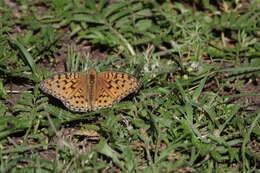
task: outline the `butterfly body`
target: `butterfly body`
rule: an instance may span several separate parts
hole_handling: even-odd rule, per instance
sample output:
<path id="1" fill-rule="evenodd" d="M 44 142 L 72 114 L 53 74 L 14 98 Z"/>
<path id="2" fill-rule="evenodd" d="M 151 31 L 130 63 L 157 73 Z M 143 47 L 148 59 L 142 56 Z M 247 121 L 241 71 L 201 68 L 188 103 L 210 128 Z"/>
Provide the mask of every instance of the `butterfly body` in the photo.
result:
<path id="1" fill-rule="evenodd" d="M 139 88 L 139 84 L 138 80 L 134 77 L 128 74 L 119 72 L 97 72 L 93 67 L 87 72 L 73 72 L 59 73 L 52 76 L 51 78 L 44 80 L 40 83 L 40 87 L 44 92 L 53 96 L 61 100 L 66 107 L 71 110 L 77 112 L 82 112 L 93 111 L 109 107 L 137 89 Z"/>

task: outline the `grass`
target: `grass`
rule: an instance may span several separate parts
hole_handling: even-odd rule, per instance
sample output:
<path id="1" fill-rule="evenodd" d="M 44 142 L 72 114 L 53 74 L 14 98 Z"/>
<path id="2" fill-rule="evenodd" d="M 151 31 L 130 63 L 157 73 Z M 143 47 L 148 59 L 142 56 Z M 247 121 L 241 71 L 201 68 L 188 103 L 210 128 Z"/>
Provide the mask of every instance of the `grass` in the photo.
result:
<path id="1" fill-rule="evenodd" d="M 0 8 L 0 156 L 0 172 L 206 172 L 259 172 L 259 131 L 260 105 L 259 74 L 260 68 L 259 15 L 260 4 L 258 0 L 224 1 L 215 2 L 207 0 L 203 1 L 149 1 L 112 1 L 104 0 L 97 2 L 92 0 L 84 1 L 62 1 L 58 0 L 48 1 L 20 1 L 0 1 Z M 54 73 L 66 71 L 86 71 L 93 66 L 99 71 L 113 70 L 127 72 L 137 77 L 142 84 L 141 88 L 111 108 L 94 112 L 82 113 L 71 112 L 64 107 L 59 100 L 47 96 L 39 90 L 39 82 Z"/>

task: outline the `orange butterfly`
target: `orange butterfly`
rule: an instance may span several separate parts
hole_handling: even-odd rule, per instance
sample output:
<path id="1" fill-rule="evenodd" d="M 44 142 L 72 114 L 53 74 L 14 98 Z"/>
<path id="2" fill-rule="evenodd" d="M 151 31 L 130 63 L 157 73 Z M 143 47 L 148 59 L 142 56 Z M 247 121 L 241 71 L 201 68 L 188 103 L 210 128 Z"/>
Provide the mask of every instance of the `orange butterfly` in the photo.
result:
<path id="1" fill-rule="evenodd" d="M 119 72 L 98 72 L 92 67 L 88 72 L 70 72 L 60 73 L 55 75 L 48 79 L 44 80 L 40 83 L 40 88 L 45 92 L 61 100 L 66 107 L 72 111 L 81 112 L 93 111 L 109 107 L 111 106 L 139 88 L 140 84 L 136 78 L 128 74 Z"/>

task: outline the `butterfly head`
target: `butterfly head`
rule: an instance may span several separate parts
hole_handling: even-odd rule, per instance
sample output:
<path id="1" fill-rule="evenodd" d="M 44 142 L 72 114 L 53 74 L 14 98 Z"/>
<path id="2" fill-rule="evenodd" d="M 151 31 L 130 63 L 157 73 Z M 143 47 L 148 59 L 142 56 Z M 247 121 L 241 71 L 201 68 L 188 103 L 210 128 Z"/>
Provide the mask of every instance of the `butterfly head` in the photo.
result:
<path id="1" fill-rule="evenodd" d="M 97 73 L 98 72 L 94 69 L 96 68 L 91 67 L 88 72 L 90 75 L 96 75 Z"/>

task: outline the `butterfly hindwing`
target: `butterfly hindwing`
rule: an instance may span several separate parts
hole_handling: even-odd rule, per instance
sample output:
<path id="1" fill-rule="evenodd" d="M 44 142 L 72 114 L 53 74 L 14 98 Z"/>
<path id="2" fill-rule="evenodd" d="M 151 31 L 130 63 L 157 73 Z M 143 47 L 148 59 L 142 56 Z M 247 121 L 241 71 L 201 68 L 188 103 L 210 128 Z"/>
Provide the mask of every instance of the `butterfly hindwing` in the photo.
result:
<path id="1" fill-rule="evenodd" d="M 74 93 L 69 99 L 63 100 L 62 101 L 65 106 L 69 109 L 73 111 L 80 112 L 86 112 L 90 110 L 91 110 L 90 102 L 88 100 L 86 94 L 83 93 L 85 93 L 83 89 L 81 88 L 77 88 L 77 89 Z"/>
<path id="2" fill-rule="evenodd" d="M 93 108 L 95 110 L 97 110 L 103 108 L 111 107 L 115 101 L 115 99 L 108 93 L 107 92 L 104 88 L 101 88 L 98 93 L 97 96 L 97 97 L 94 103 Z"/>

